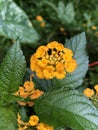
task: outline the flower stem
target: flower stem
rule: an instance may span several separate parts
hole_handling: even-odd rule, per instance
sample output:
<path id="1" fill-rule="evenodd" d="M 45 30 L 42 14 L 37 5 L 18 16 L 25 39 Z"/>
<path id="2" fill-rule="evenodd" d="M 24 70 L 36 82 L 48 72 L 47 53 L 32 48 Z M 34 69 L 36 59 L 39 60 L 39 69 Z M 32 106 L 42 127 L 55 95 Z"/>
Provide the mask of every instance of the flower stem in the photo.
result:
<path id="1" fill-rule="evenodd" d="M 91 63 L 90 62 L 89 67 L 92 67 L 98 65 L 98 61 L 95 62 Z"/>

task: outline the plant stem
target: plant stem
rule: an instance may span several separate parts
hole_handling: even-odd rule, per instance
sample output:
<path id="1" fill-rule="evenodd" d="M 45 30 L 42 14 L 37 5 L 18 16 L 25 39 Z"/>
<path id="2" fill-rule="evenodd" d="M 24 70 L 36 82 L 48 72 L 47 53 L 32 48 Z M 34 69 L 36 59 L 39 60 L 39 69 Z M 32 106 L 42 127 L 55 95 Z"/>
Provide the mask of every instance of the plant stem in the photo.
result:
<path id="1" fill-rule="evenodd" d="M 98 65 L 98 61 L 92 63 L 91 64 L 90 62 L 89 67 L 94 67 L 92 66 Z"/>

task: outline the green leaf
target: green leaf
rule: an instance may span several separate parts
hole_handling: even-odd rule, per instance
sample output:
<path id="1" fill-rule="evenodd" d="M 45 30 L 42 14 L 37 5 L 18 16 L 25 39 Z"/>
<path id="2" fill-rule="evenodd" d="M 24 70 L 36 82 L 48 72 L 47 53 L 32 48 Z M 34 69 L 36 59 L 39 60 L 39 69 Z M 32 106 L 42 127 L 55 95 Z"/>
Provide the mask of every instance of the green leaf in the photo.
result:
<path id="1" fill-rule="evenodd" d="M 26 122 L 30 119 L 29 118 L 27 114 L 27 109 L 26 108 L 21 106 L 19 109 L 20 117 L 21 115 L 21 121 L 22 119 L 25 123 Z"/>
<path id="2" fill-rule="evenodd" d="M 1 63 L 0 74 L 0 93 L 4 93 L 5 92 L 10 94 L 16 91 L 17 89 L 18 91 L 18 88 L 21 82 L 25 72 L 25 68 L 26 64 L 25 59 L 23 55 L 22 51 L 20 47 L 20 45 L 17 41 L 17 43 L 14 43 L 14 44 L 5 57 L 2 64 Z"/>
<path id="3" fill-rule="evenodd" d="M 17 126 L 17 122 L 16 115 L 12 108 L 10 107 L 0 107 L 0 130 L 17 130 L 18 129 Z"/>
<path id="4" fill-rule="evenodd" d="M 59 1 L 58 5 L 58 9 L 57 13 L 58 11 L 58 16 L 62 23 L 68 23 L 69 24 L 73 22 L 75 15 L 75 13 L 73 5 L 71 2 L 67 4 L 66 8 L 64 4 L 62 1 Z"/>
<path id="5" fill-rule="evenodd" d="M 61 87 L 65 87 L 74 88 L 78 87 L 82 84 L 83 80 L 83 79 L 85 76 L 88 69 L 88 57 L 86 51 L 86 39 L 85 34 L 84 32 L 80 34 L 75 36 L 68 40 L 66 40 L 66 42 L 65 47 L 71 49 L 74 53 L 74 59 L 76 59 L 78 66 L 76 70 L 72 73 L 68 73 L 66 77 L 64 79 L 60 80 L 55 79 L 56 86 Z"/>
<path id="6" fill-rule="evenodd" d="M 18 38 L 20 39 L 20 42 L 25 43 L 36 43 L 36 42 L 39 38 L 39 36 L 36 31 L 32 26 L 32 25 L 24 11 L 19 8 L 12 0 L 0 0 L 0 34 L 8 38 L 15 40 Z"/>
<path id="7" fill-rule="evenodd" d="M 98 112 L 96 109 L 88 99 L 83 95 L 82 94 L 75 90 L 66 90 L 60 89 L 55 91 L 46 93 L 46 94 L 35 101 L 35 111 L 36 113 L 39 117 L 41 122 L 43 122 L 55 127 L 55 128 L 60 127 L 68 126 L 76 130 L 97 130 L 98 128 Z"/>

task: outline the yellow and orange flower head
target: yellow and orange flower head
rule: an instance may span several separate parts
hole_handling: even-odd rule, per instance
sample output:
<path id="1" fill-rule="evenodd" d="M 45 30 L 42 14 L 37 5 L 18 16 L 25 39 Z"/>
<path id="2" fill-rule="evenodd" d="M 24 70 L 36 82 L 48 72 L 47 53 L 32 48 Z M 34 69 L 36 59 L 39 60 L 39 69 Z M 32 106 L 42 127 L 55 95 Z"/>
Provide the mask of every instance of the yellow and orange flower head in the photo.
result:
<path id="1" fill-rule="evenodd" d="M 89 88 L 86 88 L 83 93 L 85 93 L 83 94 L 87 97 L 92 97 L 94 94 L 94 90 Z"/>
<path id="2" fill-rule="evenodd" d="M 38 77 L 38 78 L 42 79 L 46 78 L 44 79 L 51 79 L 55 77 L 58 79 L 61 79 L 65 77 L 67 73 L 71 73 L 77 68 L 77 64 L 75 59 L 73 59 L 73 54 L 72 50 L 68 49 L 69 48 L 64 48 L 63 44 L 59 43 L 55 41 L 48 43 L 47 46 L 41 46 L 36 50 L 36 54 L 35 52 L 31 57 L 30 62 L 30 66 L 31 70 L 36 72 L 36 74 Z"/>
<path id="3" fill-rule="evenodd" d="M 22 86 L 20 86 L 18 91 L 14 93 L 15 96 L 19 96 L 25 99 L 29 97 L 30 99 L 30 101 L 23 101 L 25 102 L 21 101 L 17 101 L 18 104 L 22 106 L 26 106 L 26 105 L 30 106 L 30 107 L 34 105 L 34 102 L 32 101 L 31 100 L 39 98 L 40 96 L 44 94 L 44 92 L 39 90 L 40 89 L 36 89 L 34 88 L 34 84 L 31 80 L 29 81 L 24 82 L 23 88 Z"/>

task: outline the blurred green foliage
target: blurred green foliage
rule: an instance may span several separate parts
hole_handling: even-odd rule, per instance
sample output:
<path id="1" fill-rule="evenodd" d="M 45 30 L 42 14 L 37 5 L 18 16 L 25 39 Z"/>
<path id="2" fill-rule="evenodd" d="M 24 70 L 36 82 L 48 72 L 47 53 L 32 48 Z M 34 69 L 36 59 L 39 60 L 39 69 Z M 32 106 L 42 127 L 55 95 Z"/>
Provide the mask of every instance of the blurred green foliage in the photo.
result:
<path id="1" fill-rule="evenodd" d="M 24 2 L 23 0 L 14 0 L 27 14 L 34 26 L 38 32 L 41 36 L 41 39 L 38 41 L 42 43 L 40 44 L 45 44 L 53 40 L 56 40 L 61 42 L 64 43 L 65 39 L 66 38 L 70 38 L 70 37 L 83 31 L 85 31 L 87 35 L 88 47 L 88 52 L 91 57 L 92 59 L 89 60 L 94 61 L 98 59 L 95 57 L 94 56 L 93 59 L 91 55 L 95 55 L 96 52 L 98 52 L 98 47 L 97 49 L 98 43 L 97 44 L 98 36 L 98 8 L 97 4 L 98 2 L 97 0 L 93 1 L 85 0 L 82 1 L 78 0 L 70 0 L 72 1 L 66 0 L 53 0 L 47 1 L 49 0 L 44 0 L 40 1 L 40 0 L 35 1 L 33 0 L 29 0 Z M 66 9 L 66 5 L 67 7 L 70 2 L 73 5 L 68 8 L 68 11 L 73 9 L 74 9 L 74 19 L 70 22 L 69 23 L 65 20 L 62 20 L 63 22 L 58 18 L 58 11 L 55 10 L 57 10 L 60 3 L 61 1 L 63 5 Z M 41 15 L 45 21 L 46 22 L 46 26 L 44 28 L 40 27 L 38 22 L 36 20 L 36 16 L 39 16 L 37 15 Z M 63 19 L 66 15 L 66 11 L 65 13 L 65 16 L 63 14 Z M 96 29 L 92 27 L 96 25 Z M 61 30 L 61 28 L 64 28 L 64 30 Z M 63 7 L 62 10 L 61 12 L 63 12 Z M 71 15 L 70 12 L 69 14 Z M 93 46 L 93 51 L 92 49 Z M 72 12 L 73 14 L 73 11 Z"/>

